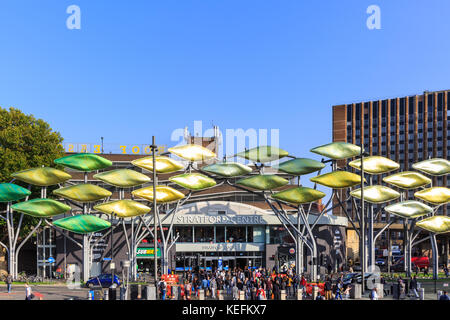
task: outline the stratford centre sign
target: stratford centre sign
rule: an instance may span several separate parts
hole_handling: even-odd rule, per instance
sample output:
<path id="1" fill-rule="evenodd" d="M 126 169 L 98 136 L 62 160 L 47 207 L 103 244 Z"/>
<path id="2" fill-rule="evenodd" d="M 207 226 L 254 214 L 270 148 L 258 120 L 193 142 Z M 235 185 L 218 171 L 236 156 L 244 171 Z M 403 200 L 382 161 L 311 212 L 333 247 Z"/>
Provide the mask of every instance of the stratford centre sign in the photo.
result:
<path id="1" fill-rule="evenodd" d="M 257 215 L 179 215 L 176 222 L 178 224 L 195 224 L 199 225 L 206 224 L 225 224 L 227 225 L 232 224 L 241 225 L 245 224 L 254 225 L 267 224 L 267 222 L 263 216 Z"/>

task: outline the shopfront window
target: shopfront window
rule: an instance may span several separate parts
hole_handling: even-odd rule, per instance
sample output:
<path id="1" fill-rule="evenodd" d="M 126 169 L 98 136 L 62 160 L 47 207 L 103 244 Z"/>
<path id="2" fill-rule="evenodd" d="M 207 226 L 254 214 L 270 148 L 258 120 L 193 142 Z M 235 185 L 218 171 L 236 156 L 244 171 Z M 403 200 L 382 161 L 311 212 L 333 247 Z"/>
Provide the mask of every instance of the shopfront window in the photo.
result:
<path id="1" fill-rule="evenodd" d="M 234 242 L 246 242 L 246 227 L 244 226 L 242 227 L 227 227 L 226 232 L 227 242 L 233 243 Z"/>
<path id="2" fill-rule="evenodd" d="M 255 229 L 251 226 L 248 226 L 247 229 L 247 241 L 245 242 L 254 242 L 253 239 L 253 229 Z"/>
<path id="3" fill-rule="evenodd" d="M 225 241 L 225 227 L 217 226 L 216 229 L 216 242 L 219 243 L 224 243 Z"/>
<path id="4" fill-rule="evenodd" d="M 270 244 L 293 243 L 294 243 L 293 239 L 283 226 L 271 226 L 269 230 L 270 242 Z"/>
<path id="5" fill-rule="evenodd" d="M 194 232 L 195 242 L 205 243 L 213 243 L 214 241 L 214 227 L 194 227 Z"/>
<path id="6" fill-rule="evenodd" d="M 193 233 L 193 227 L 176 227 L 175 230 L 174 235 L 175 237 L 177 233 L 179 233 L 179 237 L 178 242 L 193 242 L 193 237 L 192 239 Z"/>

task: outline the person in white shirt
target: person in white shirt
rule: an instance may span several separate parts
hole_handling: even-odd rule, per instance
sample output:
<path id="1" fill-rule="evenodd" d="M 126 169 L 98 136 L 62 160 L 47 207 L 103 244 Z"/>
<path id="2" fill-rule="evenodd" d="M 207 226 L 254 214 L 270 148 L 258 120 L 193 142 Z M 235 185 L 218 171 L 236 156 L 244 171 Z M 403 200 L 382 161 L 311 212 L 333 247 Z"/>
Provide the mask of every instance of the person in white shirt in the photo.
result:
<path id="1" fill-rule="evenodd" d="M 25 283 L 25 293 L 26 295 L 25 300 L 31 300 L 32 298 L 32 292 L 31 287 L 27 284 L 29 283 Z"/>

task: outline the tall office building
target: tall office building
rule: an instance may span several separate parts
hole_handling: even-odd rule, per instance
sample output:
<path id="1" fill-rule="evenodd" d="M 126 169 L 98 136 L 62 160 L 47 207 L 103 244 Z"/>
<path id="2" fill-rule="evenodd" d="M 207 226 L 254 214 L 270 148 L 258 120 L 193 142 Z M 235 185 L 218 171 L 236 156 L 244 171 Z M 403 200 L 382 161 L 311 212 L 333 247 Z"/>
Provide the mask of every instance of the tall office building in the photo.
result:
<path id="1" fill-rule="evenodd" d="M 448 159 L 450 155 L 450 148 L 449 144 L 450 130 L 447 125 L 450 118 L 450 103 L 449 90 L 444 91 L 428 92 L 418 95 L 333 106 L 333 141 L 341 141 L 360 145 L 362 137 L 365 151 L 371 155 L 380 155 L 391 159 L 400 164 L 400 169 L 395 172 L 411 170 L 414 163 L 431 158 L 443 158 Z M 375 216 L 375 228 L 381 228 L 389 219 L 389 215 L 383 210 L 383 206 L 378 206 L 373 210 L 381 212 Z M 433 186 L 448 186 L 448 177 L 433 177 Z M 394 229 L 394 244 L 396 237 L 401 244 L 401 225 L 396 225 Z M 355 214 L 352 201 L 348 200 L 346 204 L 346 210 L 351 217 Z M 390 174 L 372 176 L 374 184 L 382 184 L 382 178 Z M 446 215 L 449 211 L 449 205 L 440 207 L 438 214 Z M 345 215 L 341 208 L 336 208 L 334 214 L 338 215 Z M 413 199 L 415 190 L 408 192 L 408 199 Z M 343 161 L 338 164 L 343 167 L 347 163 Z M 341 197 L 345 199 L 348 194 Z"/>

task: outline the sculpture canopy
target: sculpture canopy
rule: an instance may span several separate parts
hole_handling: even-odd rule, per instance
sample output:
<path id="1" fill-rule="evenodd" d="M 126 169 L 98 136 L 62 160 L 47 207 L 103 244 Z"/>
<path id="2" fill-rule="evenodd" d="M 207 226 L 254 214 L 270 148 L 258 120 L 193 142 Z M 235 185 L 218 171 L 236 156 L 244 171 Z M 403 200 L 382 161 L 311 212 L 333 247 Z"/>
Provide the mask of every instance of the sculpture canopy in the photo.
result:
<path id="1" fill-rule="evenodd" d="M 191 144 L 187 144 L 189 145 L 185 145 L 169 148 L 168 151 L 174 154 L 183 159 L 191 161 L 203 161 L 211 159 L 216 157 L 216 154 L 208 149 L 199 145 Z"/>
<path id="2" fill-rule="evenodd" d="M 111 185 L 123 188 L 127 188 L 134 187 L 150 182 L 151 179 L 147 176 L 134 170 L 126 169 L 118 169 L 116 170 L 107 171 L 94 175 L 93 177 Z"/>
<path id="3" fill-rule="evenodd" d="M 225 162 L 223 163 L 218 163 L 206 166 L 202 168 L 202 172 L 203 171 L 220 176 L 229 178 L 234 177 L 241 176 L 249 173 L 253 170 L 251 168 L 245 165 L 235 162 Z"/>
<path id="4" fill-rule="evenodd" d="M 321 162 L 312 159 L 304 158 L 296 158 L 291 160 L 285 161 L 273 167 L 285 173 L 291 174 L 297 176 L 309 174 L 320 170 L 324 168 L 325 164 Z"/>
<path id="5" fill-rule="evenodd" d="M 73 169 L 78 171 L 82 171 L 87 172 L 104 169 L 109 167 L 113 164 L 111 161 L 95 154 L 85 153 L 82 153 L 71 155 L 54 160 L 54 163 Z"/>
<path id="6" fill-rule="evenodd" d="M 184 165 L 177 161 L 169 157 L 165 156 L 155 156 L 156 169 L 156 173 L 170 173 L 178 171 L 184 168 Z M 153 156 L 147 156 L 149 157 L 140 158 L 132 161 L 131 163 L 136 166 L 145 169 L 149 171 L 153 171 Z"/>
<path id="7" fill-rule="evenodd" d="M 392 201 L 400 197 L 400 193 L 388 187 L 379 185 L 375 185 L 371 186 L 364 187 L 364 201 L 375 204 L 379 204 L 387 202 Z M 356 198 L 361 199 L 361 188 L 350 192 L 351 196 Z"/>
<path id="8" fill-rule="evenodd" d="M 15 211 L 35 217 L 44 218 L 48 218 L 54 216 L 59 215 L 71 210 L 71 207 L 65 204 L 55 200 L 43 198 L 34 199 L 24 202 L 16 203 L 10 207 Z"/>
<path id="9" fill-rule="evenodd" d="M 408 200 L 390 205 L 384 208 L 385 211 L 400 217 L 405 218 L 412 219 L 424 216 L 429 214 L 433 212 L 433 209 L 427 205 L 421 202 L 412 200 Z"/>
<path id="10" fill-rule="evenodd" d="M 82 234 L 86 234 L 94 232 L 98 232 L 111 227 L 111 224 L 107 221 L 92 215 L 75 215 L 77 216 L 72 216 L 53 221 L 53 225 L 58 227 L 75 233 Z"/>
<path id="11" fill-rule="evenodd" d="M 102 212 L 106 214 L 114 214 L 121 218 L 126 218 L 138 216 L 148 213 L 151 209 L 147 206 L 139 202 L 131 200 L 126 199 L 124 200 L 120 200 L 103 203 L 98 205 L 94 206 L 94 210 Z"/>
<path id="12" fill-rule="evenodd" d="M 9 183 L 3 183 L 1 184 L 0 185 L 0 202 L 11 202 L 20 200 L 24 198 L 25 198 L 31 194 L 31 191 L 15 184 Z"/>
<path id="13" fill-rule="evenodd" d="M 437 234 L 450 232 L 450 217 L 446 216 L 434 216 L 422 220 L 416 223 L 417 226 L 423 229 Z"/>
<path id="14" fill-rule="evenodd" d="M 361 184 L 361 176 L 350 172 L 344 171 L 335 171 L 328 173 L 315 177 L 311 178 L 310 181 L 328 187 L 335 189 L 340 189 L 352 187 L 356 186 Z"/>
<path id="15" fill-rule="evenodd" d="M 254 162 L 260 163 L 264 163 L 271 162 L 275 160 L 278 160 L 289 155 L 290 154 L 286 151 L 277 147 L 269 146 L 260 146 L 236 154 L 235 156 L 241 157 Z"/>
<path id="16" fill-rule="evenodd" d="M 370 156 L 364 158 L 364 172 L 371 174 L 383 174 L 400 168 L 399 164 L 387 158 L 379 156 Z M 361 169 L 361 159 L 357 159 L 350 162 L 349 166 L 359 170 Z"/>
<path id="17" fill-rule="evenodd" d="M 413 168 L 420 171 L 433 176 L 441 176 L 446 175 L 450 173 L 450 163 L 447 159 L 435 158 L 433 159 L 429 159 L 412 165 Z"/>
<path id="18" fill-rule="evenodd" d="M 53 191 L 53 194 L 67 199 L 76 201 L 84 203 L 87 202 L 92 202 L 104 199 L 112 195 L 113 194 L 109 191 L 96 185 L 88 184 L 80 184 L 58 189 Z"/>
<path id="19" fill-rule="evenodd" d="M 188 173 L 170 177 L 169 180 L 174 183 L 187 189 L 196 191 L 206 189 L 212 187 L 216 185 L 216 181 L 213 179 L 199 173 Z"/>
<path id="20" fill-rule="evenodd" d="M 361 154 L 361 149 L 359 146 L 345 142 L 335 142 L 317 147 L 310 150 L 312 152 L 331 159 L 336 160 L 341 160 L 356 157 Z"/>
<path id="21" fill-rule="evenodd" d="M 279 192 L 272 195 L 272 198 L 283 201 L 295 204 L 304 204 L 313 202 L 317 201 L 325 196 L 325 193 L 318 190 L 306 187 L 298 187 Z"/>
<path id="22" fill-rule="evenodd" d="M 271 190 L 276 189 L 285 185 L 289 183 L 289 181 L 283 178 L 276 175 L 257 175 L 241 179 L 236 182 L 237 184 L 254 189 L 265 191 L 266 190 Z"/>
<path id="23" fill-rule="evenodd" d="M 391 175 L 387 177 L 383 178 L 383 181 L 399 188 L 409 190 L 414 189 L 428 185 L 432 182 L 429 178 L 420 173 L 412 171 L 406 171 Z"/>
<path id="24" fill-rule="evenodd" d="M 11 174 L 12 177 L 16 179 L 24 182 L 29 184 L 38 186 L 45 187 L 62 183 L 72 178 L 71 175 L 63 171 L 54 168 L 48 167 L 39 167 L 21 171 Z"/>

